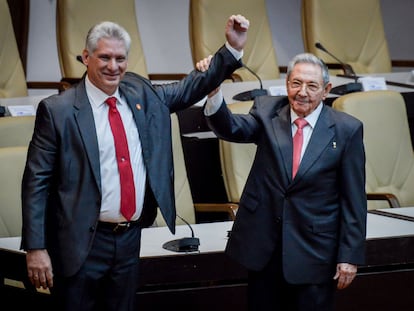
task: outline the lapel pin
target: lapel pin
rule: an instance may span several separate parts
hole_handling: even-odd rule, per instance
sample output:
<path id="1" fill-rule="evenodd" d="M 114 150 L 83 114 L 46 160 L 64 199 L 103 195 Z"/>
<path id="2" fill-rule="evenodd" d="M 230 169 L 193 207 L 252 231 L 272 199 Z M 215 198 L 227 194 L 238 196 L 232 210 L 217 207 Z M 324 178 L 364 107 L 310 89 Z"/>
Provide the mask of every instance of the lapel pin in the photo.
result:
<path id="1" fill-rule="evenodd" d="M 336 148 L 336 144 L 335 140 L 332 144 L 332 146 L 335 150 Z"/>
<path id="2" fill-rule="evenodd" d="M 141 110 L 141 105 L 140 104 L 136 104 L 136 106 L 137 110 Z"/>

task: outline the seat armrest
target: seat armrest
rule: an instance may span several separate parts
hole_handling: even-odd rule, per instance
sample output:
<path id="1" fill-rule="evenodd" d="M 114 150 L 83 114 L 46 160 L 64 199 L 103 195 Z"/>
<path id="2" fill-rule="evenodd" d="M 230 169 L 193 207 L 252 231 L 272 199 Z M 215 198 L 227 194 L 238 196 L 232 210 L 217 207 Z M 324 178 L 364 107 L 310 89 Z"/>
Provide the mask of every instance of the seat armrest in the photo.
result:
<path id="1" fill-rule="evenodd" d="M 387 201 L 391 208 L 396 208 L 400 207 L 400 204 L 397 198 L 394 194 L 390 193 L 367 193 L 367 199 L 370 200 L 383 200 Z"/>
<path id="2" fill-rule="evenodd" d="M 172 80 L 180 80 L 187 76 L 187 74 L 183 73 L 160 73 L 156 74 L 148 74 L 149 80 L 157 81 L 158 80 L 163 80 L 167 81 Z"/>
<path id="3" fill-rule="evenodd" d="M 205 213 L 220 212 L 227 213 L 228 215 L 228 219 L 230 220 L 234 220 L 237 212 L 238 206 L 237 204 L 231 203 L 196 203 L 194 204 L 195 212 L 198 213 Z"/>
<path id="4" fill-rule="evenodd" d="M 28 90 L 29 89 L 56 89 L 60 92 L 61 92 L 71 87 L 71 84 L 65 81 L 56 82 L 36 81 L 34 82 L 26 82 Z"/>
<path id="5" fill-rule="evenodd" d="M 392 60 L 391 63 L 392 67 L 410 67 L 414 68 L 414 60 Z"/>

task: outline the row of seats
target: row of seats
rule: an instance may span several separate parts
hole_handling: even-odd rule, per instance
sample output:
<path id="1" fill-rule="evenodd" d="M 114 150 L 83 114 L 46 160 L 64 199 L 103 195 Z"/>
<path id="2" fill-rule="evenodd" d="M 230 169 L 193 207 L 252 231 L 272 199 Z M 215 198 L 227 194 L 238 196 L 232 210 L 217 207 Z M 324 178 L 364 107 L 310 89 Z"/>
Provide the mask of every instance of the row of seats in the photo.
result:
<path id="1" fill-rule="evenodd" d="M 234 12 L 234 7 L 240 8 L 239 12 L 247 16 L 252 20 L 251 39 L 245 50 L 245 63 L 265 79 L 277 78 L 279 74 L 269 28 L 264 0 L 254 2 L 245 0 L 229 0 L 225 2 L 216 0 L 190 1 L 190 13 L 191 45 L 194 52 L 194 62 L 213 52 L 221 43 L 223 23 L 230 14 Z M 57 0 L 57 19 L 59 50 L 62 72 L 66 78 L 79 78 L 84 72 L 84 66 L 76 60 L 76 56 L 83 47 L 85 34 L 90 25 L 103 19 L 109 19 L 117 21 L 128 29 L 136 45 L 132 47 L 134 51 L 142 51 L 137 53 L 131 53 L 130 66 L 131 70 L 148 76 L 140 42 L 138 28 L 135 18 L 135 9 L 134 0 L 121 0 L 114 3 L 110 1 L 104 5 L 101 0 L 91 0 L 87 2 L 76 0 Z M 395 146 L 387 151 L 387 156 L 381 157 L 378 147 L 373 147 L 371 139 L 366 138 L 367 154 L 367 192 L 387 192 L 394 193 L 402 205 L 413 205 L 414 201 L 410 197 L 409 187 L 413 185 L 411 176 L 400 171 L 409 172 L 403 158 L 412 159 L 412 149 L 411 142 L 397 144 L 397 140 L 391 137 L 388 141 L 394 142 Z M 172 122 L 174 137 L 174 163 L 176 170 L 176 191 L 178 214 L 192 223 L 196 222 L 195 211 L 210 211 L 212 207 L 208 205 L 193 205 L 186 174 L 176 116 L 172 115 Z M 239 145 L 235 148 L 245 148 L 243 152 L 236 151 L 237 156 L 227 157 L 233 146 L 225 142 L 219 142 L 226 188 L 230 202 L 237 203 L 245 181 L 237 167 L 237 163 L 242 163 L 241 168 L 246 176 L 254 154 L 254 146 Z M 308 48 L 312 47 L 312 42 L 323 42 L 322 33 L 333 28 L 326 25 L 321 29 L 309 26 L 314 22 L 323 20 L 326 14 L 331 17 L 339 6 L 331 7 L 332 3 L 344 5 L 349 2 L 332 1 L 303 1 L 302 8 L 305 38 L 310 42 Z M 379 3 L 375 0 L 366 0 L 363 5 L 359 4 L 358 10 L 369 9 L 371 19 L 376 21 L 373 27 L 364 26 L 371 30 L 377 26 L 376 34 L 383 34 Z M 369 107 L 363 99 L 365 109 L 352 109 L 348 111 L 360 118 L 369 130 L 369 117 L 359 113 Z M 380 110 L 377 102 L 375 108 L 370 108 L 366 111 L 380 111 L 388 118 L 396 110 L 394 105 L 391 110 L 386 104 Z M 24 140 L 23 136 L 15 139 L 8 135 L 11 131 L 0 130 L 2 142 L 8 140 L 17 144 L 19 138 Z M 248 112 L 249 103 L 240 103 L 229 106 L 239 112 Z M 228 211 L 234 217 L 234 205 L 213 206 L 214 210 Z M 395 133 L 395 130 L 385 131 L 382 123 L 380 128 L 373 128 L 371 136 L 376 136 L 379 130 L 383 130 L 385 134 Z M 237 73 L 242 80 L 250 80 L 248 74 L 242 70 Z M 7 0 L 0 0 L 2 14 L 7 11 Z M 335 108 L 346 110 L 348 106 L 344 104 L 335 104 Z M 402 117 L 398 116 L 396 120 L 405 127 L 401 121 L 406 119 L 405 113 Z M 19 201 L 20 188 L 5 194 L 15 193 Z M 383 101 L 387 98 L 382 92 L 376 102 Z M 317 16 L 318 9 L 330 10 Z M 163 220 L 158 216 L 156 224 L 163 225 Z M 395 162 L 384 164 L 383 157 Z M 102 14 L 96 14 L 96 7 L 102 8 Z M 388 50 L 382 40 L 381 50 Z M 0 20 L 7 24 L 11 17 Z M 11 118 L 25 123 L 24 118 Z M 390 171 L 398 166 L 398 174 Z M 346 7 L 340 7 L 341 16 L 350 14 L 341 14 Z M 9 33 L 13 31 L 10 24 L 7 29 Z M 33 118 L 30 124 L 25 125 L 32 129 Z M 374 96 L 374 92 L 362 96 Z M 13 85 L 18 85 L 18 82 L 8 82 Z M 341 97 L 344 102 L 349 97 Z M 408 150 L 400 151 L 403 146 Z M 378 168 L 382 169 L 381 173 L 377 173 Z M 367 70 L 376 66 L 367 66 Z M 395 124 L 387 120 L 386 124 Z M 327 55 L 319 55 L 322 59 Z M 342 57 L 338 50 L 337 56 Z M 5 177 L 10 174 L 0 174 Z M 132 19 L 125 18 L 132 15 Z M 338 23 L 338 16 L 334 21 Z M 411 156 L 407 155 L 411 149 Z M 342 59 L 347 60 L 344 54 Z M 337 50 L 331 50 L 336 54 Z M 139 57 L 135 61 L 133 57 Z M 374 57 L 368 57 L 371 61 Z M 267 60 L 271 62 L 269 67 Z M 21 176 L 18 172 L 15 176 Z M 350 15 L 355 18 L 355 14 Z M 27 146 L 27 141 L 23 145 Z"/>
<path id="2" fill-rule="evenodd" d="M 388 91 L 374 91 L 353 93 L 339 97 L 333 102 L 333 108 L 343 111 L 354 116 L 364 123 L 364 142 L 366 154 L 366 187 L 368 202 L 368 209 L 405 206 L 414 206 L 414 156 L 407 117 L 405 101 L 399 92 Z M 239 144 L 220 140 L 219 144 L 222 169 L 225 180 L 225 185 L 230 202 L 238 203 L 249 172 L 253 162 L 256 149 L 255 144 Z M 237 102 L 228 106 L 233 113 L 248 113 L 253 102 Z"/>
<path id="3" fill-rule="evenodd" d="M 35 116 L 26 116 L 22 117 L 0 117 L 0 175 L 2 179 L 2 185 L 0 189 L 0 237 L 5 237 L 20 236 L 22 223 L 21 216 L 21 184 L 26 158 L 28 146 L 33 133 Z"/>
<path id="4" fill-rule="evenodd" d="M 0 42 L 3 47 L 2 51 L 6 56 L 0 57 L 2 72 L 0 79 L 0 97 L 14 97 L 27 96 L 27 87 L 67 89 L 69 82 L 77 81 L 83 74 L 86 68 L 76 59 L 83 49 L 85 34 L 92 25 L 103 20 L 111 20 L 119 23 L 127 29 L 132 39 L 131 53 L 129 57 L 129 70 L 153 79 L 181 79 L 185 74 L 148 74 L 136 17 L 135 0 L 91 0 L 86 2 L 81 0 L 58 0 L 56 10 L 57 45 L 60 66 L 63 82 L 27 84 L 19 56 L 8 7 L 7 0 L 0 0 Z M 326 53 L 315 47 L 315 42 L 320 42 L 343 62 L 351 65 L 358 74 L 378 72 L 382 73 L 391 71 L 392 65 L 402 65 L 414 67 L 414 61 L 397 62 L 390 59 L 382 18 L 379 0 L 350 1 L 334 0 L 303 0 L 301 9 L 302 33 L 305 51 L 313 53 L 335 68 L 341 67 L 338 62 Z M 229 15 L 236 12 L 247 16 L 251 21 L 249 32 L 249 39 L 245 49 L 244 63 L 264 80 L 277 79 L 284 68 L 279 68 L 270 29 L 265 0 L 252 1 L 248 0 L 190 0 L 189 23 L 190 45 L 194 63 L 212 53 L 223 43 L 223 26 Z M 233 76 L 233 80 L 256 80 L 250 71 L 242 68 Z"/>
<path id="5" fill-rule="evenodd" d="M 414 206 L 414 158 L 406 112 L 405 102 L 400 93 L 393 91 L 371 91 L 354 93 L 339 97 L 333 102 L 333 108 L 346 112 L 360 119 L 364 124 L 364 141 L 367 159 L 366 166 L 367 181 L 366 186 L 369 201 L 368 208 L 372 209 L 401 206 Z M 194 204 L 192 198 L 186 171 L 177 115 L 173 113 L 171 117 L 172 127 L 175 176 L 175 192 L 177 204 L 177 213 L 191 223 L 196 223 L 196 214 L 203 212 L 223 212 L 229 215 L 228 219 L 234 219 L 240 197 L 253 161 L 256 148 L 254 144 L 237 144 L 219 140 L 221 163 L 225 187 L 227 192 L 229 204 Z M 0 191 L 0 199 L 2 203 L 0 211 L 0 236 L 20 234 L 20 184 L 28 145 L 33 131 L 34 117 L 0 117 L 0 176 L 6 177 L 8 182 L 4 183 Z M 228 105 L 233 113 L 248 113 L 253 102 L 239 102 Z M 162 226 L 166 223 L 158 215 L 156 225 Z M 179 218 L 176 224 L 183 224 Z M 377 200 L 387 200 L 383 202 Z"/>
<path id="6" fill-rule="evenodd" d="M 320 42 L 343 62 L 352 66 L 357 74 L 390 72 L 393 64 L 390 57 L 382 19 L 380 0 L 367 0 L 362 2 L 357 0 L 303 0 L 301 9 L 302 33 L 305 51 L 313 53 L 336 69 L 340 64 L 328 54 L 315 47 L 315 42 Z M 270 28 L 265 0 L 195 0 L 190 2 L 189 15 L 189 37 L 193 63 L 215 52 L 223 43 L 223 26 L 228 17 L 236 12 L 250 18 L 249 39 L 244 50 L 243 62 L 264 80 L 277 79 L 284 68 L 279 68 Z M 91 25 L 103 19 L 107 19 L 118 22 L 128 30 L 132 37 L 133 46 L 129 61 L 129 70 L 148 76 L 135 13 L 135 0 L 120 0 L 115 4 L 108 0 L 104 4 L 99 0 L 90 0 L 86 5 L 81 0 L 57 0 L 57 25 L 58 47 L 62 76 L 68 78 L 80 78 L 84 71 L 83 65 L 75 59 L 84 46 L 84 35 Z M 256 80 L 255 76 L 244 67 L 235 72 L 239 80 Z M 405 65 L 414 67 L 414 62 L 407 62 Z M 96 6 L 100 6 L 100 14 L 96 14 Z M 342 67 L 343 72 L 347 69 Z"/>
<path id="7" fill-rule="evenodd" d="M 0 118 L 0 176 L 5 179 L 0 190 L 0 237 L 11 236 L 20 236 L 21 232 L 21 182 L 27 153 L 27 149 L 33 133 L 35 116 L 26 116 L 24 117 L 4 117 Z M 197 222 L 197 216 L 201 214 L 214 213 L 223 215 L 222 219 L 233 220 L 237 206 L 231 203 L 215 204 L 194 204 L 192 198 L 186 171 L 177 114 L 172 114 L 171 119 L 175 177 L 175 193 L 178 215 L 186 221 L 193 224 Z M 162 217 L 158 214 L 155 225 L 160 226 L 166 226 Z M 177 217 L 177 224 L 184 224 L 181 219 Z"/>

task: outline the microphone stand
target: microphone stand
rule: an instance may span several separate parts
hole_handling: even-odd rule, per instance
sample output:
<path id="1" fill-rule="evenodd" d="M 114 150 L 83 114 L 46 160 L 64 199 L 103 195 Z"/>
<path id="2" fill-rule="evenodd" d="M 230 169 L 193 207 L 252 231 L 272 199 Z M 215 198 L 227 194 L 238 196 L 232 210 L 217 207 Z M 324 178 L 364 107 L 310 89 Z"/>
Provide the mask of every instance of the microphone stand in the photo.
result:
<path id="1" fill-rule="evenodd" d="M 245 68 L 256 77 L 260 84 L 260 89 L 255 89 L 243 92 L 237 94 L 232 97 L 235 100 L 241 101 L 245 101 L 254 100 L 255 97 L 260 96 L 267 95 L 267 90 L 263 89 L 262 81 L 261 80 L 259 76 L 252 70 L 247 66 L 244 63 L 243 66 Z"/>
<path id="2" fill-rule="evenodd" d="M 163 244 L 162 247 L 167 250 L 175 252 L 191 252 L 198 251 L 200 243 L 199 238 L 195 237 L 194 236 L 194 232 L 190 224 L 183 218 L 178 215 L 176 216 L 183 221 L 190 229 L 191 233 L 191 237 L 186 237 L 169 241 Z"/>
<path id="3" fill-rule="evenodd" d="M 362 84 L 358 82 L 357 83 L 358 77 L 353 70 L 352 66 L 343 62 L 325 48 L 321 43 L 317 42 L 316 41 L 315 46 L 316 48 L 326 53 L 332 57 L 342 65 L 345 74 L 344 76 L 354 79 L 354 82 L 348 83 L 343 85 L 337 86 L 331 89 L 330 93 L 338 95 L 342 95 L 354 92 L 357 92 L 362 91 Z"/>

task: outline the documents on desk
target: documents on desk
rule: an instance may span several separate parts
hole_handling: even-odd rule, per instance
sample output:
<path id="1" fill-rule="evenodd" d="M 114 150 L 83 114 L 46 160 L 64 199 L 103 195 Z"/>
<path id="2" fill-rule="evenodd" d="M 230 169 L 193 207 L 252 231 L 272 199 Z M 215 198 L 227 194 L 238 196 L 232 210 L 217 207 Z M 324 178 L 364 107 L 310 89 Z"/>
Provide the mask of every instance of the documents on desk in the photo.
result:
<path id="1" fill-rule="evenodd" d="M 414 71 L 413 69 L 410 73 L 407 83 L 412 84 L 414 85 Z"/>
<path id="2" fill-rule="evenodd" d="M 362 77 L 358 79 L 358 83 L 359 81 L 362 85 L 363 92 L 364 91 L 383 90 L 387 90 L 387 86 L 384 77 L 374 77 L 368 76 L 366 77 Z"/>
<path id="3" fill-rule="evenodd" d="M 6 107 L 6 115 L 17 116 L 30 115 L 34 115 L 38 105 L 41 100 L 45 98 L 45 95 L 39 95 L 35 96 L 20 97 L 6 98 L 0 98 L 0 106 Z"/>
<path id="4" fill-rule="evenodd" d="M 8 110 L 10 114 L 12 117 L 25 116 L 34 116 L 35 114 L 35 109 L 33 105 L 17 105 L 13 106 L 8 106 Z"/>

